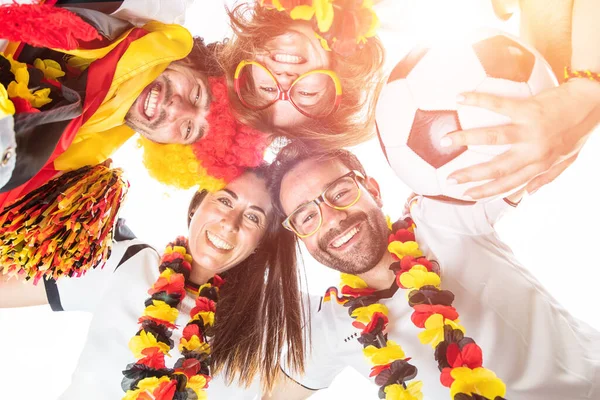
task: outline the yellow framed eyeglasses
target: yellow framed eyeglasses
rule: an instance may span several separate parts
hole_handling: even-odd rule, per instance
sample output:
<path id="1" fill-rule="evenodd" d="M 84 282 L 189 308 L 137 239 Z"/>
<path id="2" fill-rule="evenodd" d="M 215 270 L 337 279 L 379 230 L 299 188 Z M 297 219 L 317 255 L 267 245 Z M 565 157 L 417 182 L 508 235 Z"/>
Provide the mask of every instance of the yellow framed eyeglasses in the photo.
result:
<path id="1" fill-rule="evenodd" d="M 356 204 L 360 198 L 361 194 L 361 190 L 357 178 L 365 179 L 359 171 L 351 171 L 329 184 L 325 190 L 315 199 L 301 205 L 292 212 L 287 217 L 282 223 L 285 228 L 294 232 L 298 237 L 303 238 L 309 237 L 318 231 L 322 227 L 323 219 L 321 208 L 321 203 L 325 204 L 330 207 L 337 210 L 344 210 Z"/>
<path id="2" fill-rule="evenodd" d="M 253 110 L 262 110 L 272 105 L 278 101 L 288 101 L 302 114 L 310 118 L 317 119 L 327 117 L 337 110 L 341 102 L 342 88 L 340 80 L 336 73 L 331 70 L 321 69 L 310 71 L 301 75 L 294 81 L 286 91 L 277 80 L 272 72 L 265 66 L 256 61 L 244 60 L 238 64 L 234 76 L 234 88 L 241 103 L 246 107 Z"/>

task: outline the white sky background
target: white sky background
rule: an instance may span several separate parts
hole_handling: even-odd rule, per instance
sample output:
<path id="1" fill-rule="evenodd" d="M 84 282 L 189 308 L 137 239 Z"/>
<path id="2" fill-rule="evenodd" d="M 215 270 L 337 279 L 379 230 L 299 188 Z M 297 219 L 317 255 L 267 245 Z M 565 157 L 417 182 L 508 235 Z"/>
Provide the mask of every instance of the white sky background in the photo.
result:
<path id="1" fill-rule="evenodd" d="M 572 315 L 600 329 L 600 313 L 596 312 L 600 301 L 594 297 L 600 277 L 600 263 L 595 252 L 598 246 L 600 219 L 600 210 L 597 206 L 598 186 L 597 172 L 600 168 L 600 139 L 597 133 L 588 142 L 575 164 L 552 184 L 542 189 L 498 223 L 497 230 L 522 262 Z M 52 313 L 47 306 L 25 309 L 0 310 L 0 399 L 55 399 L 67 386 L 84 342 L 90 319 L 89 315 L 82 313 Z M 177 235 L 186 234 L 186 211 L 191 192 L 174 191 L 164 187 L 150 179 L 141 165 L 140 155 L 133 138 L 113 158 L 116 165 L 125 169 L 132 186 L 121 214 L 138 237 L 160 249 Z M 382 36 L 387 49 L 397 54 L 408 49 L 416 38 L 434 37 L 433 31 L 445 37 L 477 26 L 490 25 L 498 26 L 515 33 L 514 24 L 503 25 L 494 19 L 487 0 L 419 0 L 415 11 L 408 16 L 406 3 L 399 0 L 384 0 L 384 27 L 405 33 L 405 40 L 398 40 L 396 36 L 383 32 Z M 399 217 L 409 191 L 389 169 L 376 141 L 359 147 L 356 151 L 370 175 L 376 178 L 382 187 L 385 211 L 395 218 Z M 196 35 L 204 36 L 208 42 L 224 38 L 229 32 L 221 1 L 197 1 L 188 14 L 186 25 Z M 336 398 L 356 399 L 377 398 L 377 390 L 352 370 L 347 370 L 338 377 L 330 389 L 314 395 L 315 399 Z M 318 265 L 305 253 L 309 290 L 319 294 L 327 287 L 337 283 L 338 274 Z"/>

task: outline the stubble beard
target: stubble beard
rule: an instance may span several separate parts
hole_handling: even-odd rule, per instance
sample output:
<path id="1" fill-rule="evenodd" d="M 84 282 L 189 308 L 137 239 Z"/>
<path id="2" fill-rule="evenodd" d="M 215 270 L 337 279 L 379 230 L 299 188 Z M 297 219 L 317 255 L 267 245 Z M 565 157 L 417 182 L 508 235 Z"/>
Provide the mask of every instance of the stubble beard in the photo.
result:
<path id="1" fill-rule="evenodd" d="M 384 216 L 380 209 L 374 209 L 366 213 L 361 211 L 351 215 L 345 220 L 335 229 L 331 230 L 320 239 L 318 243 L 318 251 L 311 255 L 318 261 L 326 266 L 341 272 L 354 275 L 364 273 L 375 267 L 384 256 L 387 249 L 387 238 L 389 234 L 389 230 Z M 328 250 L 328 246 L 332 239 L 358 223 L 361 223 L 362 236 L 360 246 L 356 245 L 350 250 L 339 255 L 333 254 Z"/>

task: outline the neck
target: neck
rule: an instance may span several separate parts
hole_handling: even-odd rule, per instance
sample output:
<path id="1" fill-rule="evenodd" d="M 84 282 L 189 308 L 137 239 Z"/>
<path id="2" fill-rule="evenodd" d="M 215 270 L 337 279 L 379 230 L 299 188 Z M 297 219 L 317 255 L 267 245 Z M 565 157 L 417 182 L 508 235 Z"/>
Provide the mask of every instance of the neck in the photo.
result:
<path id="1" fill-rule="evenodd" d="M 390 253 L 386 250 L 382 259 L 378 262 L 374 268 L 364 273 L 357 275 L 367 283 L 369 287 L 378 290 L 388 289 L 394 281 L 395 277 L 395 273 L 389 269 L 390 265 L 395 261 Z"/>
<path id="2" fill-rule="evenodd" d="M 192 261 L 192 268 L 189 280 L 193 283 L 197 285 L 202 285 L 208 282 L 208 280 L 214 276 L 214 273 L 204 268 L 198 264 L 194 261 Z"/>

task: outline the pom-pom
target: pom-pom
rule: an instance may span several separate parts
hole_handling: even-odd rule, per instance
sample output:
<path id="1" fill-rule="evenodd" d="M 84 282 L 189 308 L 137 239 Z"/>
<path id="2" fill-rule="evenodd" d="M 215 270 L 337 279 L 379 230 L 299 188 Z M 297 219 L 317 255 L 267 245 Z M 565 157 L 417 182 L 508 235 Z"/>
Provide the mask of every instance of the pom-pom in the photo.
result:
<path id="1" fill-rule="evenodd" d="M 110 169 L 101 164 L 93 167 L 89 166 L 65 173 L 19 199 L 0 212 L 0 269 L 3 274 L 14 275 L 28 280 L 33 279 L 35 285 L 42 277 L 55 279 L 65 276 L 80 276 L 90 269 L 103 266 L 109 256 L 116 217 L 129 185 L 123 178 L 121 169 Z"/>
<path id="2" fill-rule="evenodd" d="M 79 48 L 79 41 L 86 42 L 101 38 L 97 31 L 90 25 L 82 20 L 79 16 L 65 9 L 42 4 L 12 4 L 0 5 L 0 38 L 16 42 L 24 42 L 32 46 L 68 50 Z"/>

